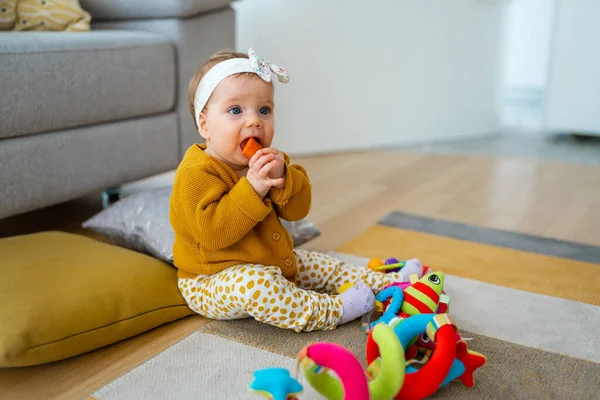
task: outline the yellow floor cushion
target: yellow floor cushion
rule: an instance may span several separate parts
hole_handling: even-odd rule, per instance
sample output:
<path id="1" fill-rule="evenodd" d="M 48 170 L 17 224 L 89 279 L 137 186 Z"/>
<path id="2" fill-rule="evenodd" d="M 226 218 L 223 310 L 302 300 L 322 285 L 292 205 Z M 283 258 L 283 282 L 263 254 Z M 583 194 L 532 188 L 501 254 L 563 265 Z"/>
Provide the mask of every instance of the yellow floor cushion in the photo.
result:
<path id="1" fill-rule="evenodd" d="M 158 326 L 193 314 L 178 291 L 176 269 L 165 263 L 144 254 L 75 234 L 52 231 L 11 237 L 0 239 L 0 367 L 35 365 L 63 359 L 96 349 L 136 335 Z"/>

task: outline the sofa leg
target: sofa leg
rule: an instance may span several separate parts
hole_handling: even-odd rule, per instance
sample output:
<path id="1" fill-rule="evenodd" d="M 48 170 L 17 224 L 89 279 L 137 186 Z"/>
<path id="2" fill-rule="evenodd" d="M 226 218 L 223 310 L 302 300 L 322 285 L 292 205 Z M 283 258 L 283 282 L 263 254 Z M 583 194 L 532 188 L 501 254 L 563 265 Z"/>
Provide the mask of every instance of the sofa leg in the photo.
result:
<path id="1" fill-rule="evenodd" d="M 121 188 L 112 188 L 106 190 L 102 192 L 102 204 L 103 208 L 107 208 L 108 207 L 112 204 L 119 200 L 121 192 Z"/>

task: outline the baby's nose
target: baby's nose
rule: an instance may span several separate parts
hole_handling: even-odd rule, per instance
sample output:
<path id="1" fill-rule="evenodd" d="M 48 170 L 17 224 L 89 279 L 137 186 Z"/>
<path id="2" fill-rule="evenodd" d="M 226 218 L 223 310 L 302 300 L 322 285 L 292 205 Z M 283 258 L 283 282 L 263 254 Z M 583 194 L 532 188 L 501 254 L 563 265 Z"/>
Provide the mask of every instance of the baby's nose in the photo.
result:
<path id="1" fill-rule="evenodd" d="M 247 114 L 248 116 L 246 121 L 246 125 L 250 127 L 251 126 L 261 126 L 262 124 L 262 122 L 260 118 L 257 113 L 249 113 Z"/>

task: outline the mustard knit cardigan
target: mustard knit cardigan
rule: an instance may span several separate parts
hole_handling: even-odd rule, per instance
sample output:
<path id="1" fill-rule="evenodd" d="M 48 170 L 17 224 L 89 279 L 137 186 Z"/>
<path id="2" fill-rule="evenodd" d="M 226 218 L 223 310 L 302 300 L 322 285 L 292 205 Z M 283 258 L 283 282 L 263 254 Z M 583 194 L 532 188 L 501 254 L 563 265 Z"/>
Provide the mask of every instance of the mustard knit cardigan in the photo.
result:
<path id="1" fill-rule="evenodd" d="M 205 144 L 195 144 L 188 149 L 176 172 L 170 203 L 170 219 L 175 235 L 173 254 L 180 278 L 215 274 L 229 267 L 244 264 L 256 264 L 280 267 L 285 278 L 294 279 L 297 273 L 297 268 L 292 239 L 280 222 L 279 217 L 289 221 L 301 220 L 308 215 L 311 204 L 311 186 L 306 171 L 300 165 L 289 165 L 289 157 L 284 152 L 285 164 L 285 185 L 283 189 L 272 188 L 262 200 L 245 177 L 238 178 L 233 170 L 224 163 L 205 154 Z"/>

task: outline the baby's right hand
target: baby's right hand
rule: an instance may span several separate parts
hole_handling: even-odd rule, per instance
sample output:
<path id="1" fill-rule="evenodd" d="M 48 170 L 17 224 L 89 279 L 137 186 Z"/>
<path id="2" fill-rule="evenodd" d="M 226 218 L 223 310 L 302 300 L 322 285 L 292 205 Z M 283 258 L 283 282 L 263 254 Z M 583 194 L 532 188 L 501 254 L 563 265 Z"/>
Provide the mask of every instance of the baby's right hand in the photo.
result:
<path id="1" fill-rule="evenodd" d="M 246 177 L 258 195 L 262 198 L 266 195 L 271 187 L 282 184 L 283 182 L 283 178 L 273 179 L 269 178 L 268 174 L 273 168 L 277 166 L 277 162 L 274 158 L 274 154 L 263 154 L 260 149 L 249 161 L 249 168 Z"/>

